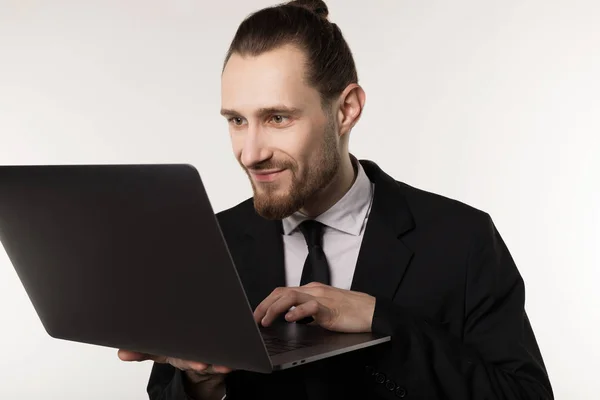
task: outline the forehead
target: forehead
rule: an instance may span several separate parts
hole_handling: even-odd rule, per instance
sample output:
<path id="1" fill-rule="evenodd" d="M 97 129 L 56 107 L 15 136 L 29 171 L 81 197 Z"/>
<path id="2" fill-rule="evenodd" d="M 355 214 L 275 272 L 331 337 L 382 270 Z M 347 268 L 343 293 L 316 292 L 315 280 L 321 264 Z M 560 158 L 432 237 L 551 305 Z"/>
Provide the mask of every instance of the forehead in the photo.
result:
<path id="1" fill-rule="evenodd" d="M 262 107 L 270 107 L 277 104 L 300 108 L 319 100 L 318 91 L 307 84 L 305 80 L 305 56 L 301 51 L 292 46 L 286 46 L 262 54 L 258 56 L 244 56 L 234 53 L 227 63 L 223 72 L 221 84 L 222 107 L 236 110 L 240 112 L 250 112 Z"/>

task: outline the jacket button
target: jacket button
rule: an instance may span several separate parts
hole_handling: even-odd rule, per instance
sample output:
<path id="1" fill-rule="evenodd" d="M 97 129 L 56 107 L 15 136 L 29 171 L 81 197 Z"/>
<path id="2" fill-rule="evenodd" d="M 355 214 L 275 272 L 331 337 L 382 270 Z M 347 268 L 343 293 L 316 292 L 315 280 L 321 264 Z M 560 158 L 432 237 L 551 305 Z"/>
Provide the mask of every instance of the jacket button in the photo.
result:
<path id="1" fill-rule="evenodd" d="M 393 392 L 396 388 L 396 383 L 393 381 L 388 379 L 385 383 L 385 386 L 388 390 Z"/>
<path id="2" fill-rule="evenodd" d="M 386 377 L 385 374 L 381 373 L 376 373 L 375 376 L 375 381 L 380 384 L 382 384 L 386 381 Z"/>
<path id="3" fill-rule="evenodd" d="M 402 387 L 398 387 L 395 393 L 397 397 L 402 398 L 406 397 L 407 393 L 405 389 Z"/>
<path id="4" fill-rule="evenodd" d="M 365 373 L 368 375 L 374 375 L 375 373 L 375 371 L 373 367 L 371 366 L 366 366 L 365 369 Z"/>

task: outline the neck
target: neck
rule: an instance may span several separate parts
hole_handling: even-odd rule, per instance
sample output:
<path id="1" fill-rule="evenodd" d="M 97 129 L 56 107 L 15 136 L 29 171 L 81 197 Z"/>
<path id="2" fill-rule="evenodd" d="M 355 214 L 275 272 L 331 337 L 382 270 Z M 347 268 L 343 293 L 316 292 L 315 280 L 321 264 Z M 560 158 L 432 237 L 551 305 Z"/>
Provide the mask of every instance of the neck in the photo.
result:
<path id="1" fill-rule="evenodd" d="M 312 218 L 316 217 L 326 211 L 339 201 L 353 185 L 356 175 L 355 169 L 353 165 L 349 154 L 347 152 L 346 156 L 342 157 L 341 163 L 337 173 L 332 180 L 326 187 L 311 198 L 300 211 L 304 214 Z"/>

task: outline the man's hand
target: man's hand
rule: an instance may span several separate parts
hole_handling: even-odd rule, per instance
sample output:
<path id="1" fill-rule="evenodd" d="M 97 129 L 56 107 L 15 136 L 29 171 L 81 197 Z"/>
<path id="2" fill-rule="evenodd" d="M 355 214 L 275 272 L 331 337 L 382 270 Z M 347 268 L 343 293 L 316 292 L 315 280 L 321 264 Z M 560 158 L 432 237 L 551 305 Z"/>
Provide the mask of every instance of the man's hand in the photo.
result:
<path id="1" fill-rule="evenodd" d="M 223 366 L 214 366 L 209 364 L 184 360 L 162 356 L 158 356 L 120 349 L 117 356 L 123 361 L 145 361 L 150 360 L 158 363 L 169 364 L 185 372 L 188 381 L 184 383 L 188 394 L 194 398 L 211 399 L 221 399 L 224 393 L 224 383 L 225 375 L 233 370 Z"/>
<path id="2" fill-rule="evenodd" d="M 189 361 L 162 356 L 158 356 L 125 350 L 122 349 L 118 351 L 119 358 L 123 361 L 143 361 L 150 360 L 159 363 L 169 364 L 183 371 L 188 371 L 196 373 L 199 376 L 208 376 L 216 374 L 226 374 L 232 371 L 231 369 L 223 366 L 215 366 L 199 362 Z"/>
<path id="3" fill-rule="evenodd" d="M 352 333 L 361 332 L 370 332 L 375 305 L 375 298 L 364 293 L 340 289 L 319 283 L 310 283 L 300 287 L 281 287 L 276 289 L 264 300 L 259 304 L 254 313 L 255 321 L 265 326 L 269 326 L 280 314 L 285 313 L 285 319 L 289 322 L 297 321 L 307 317 L 312 317 L 317 324 L 326 329 L 333 331 Z M 291 306 L 296 308 L 290 311 Z"/>

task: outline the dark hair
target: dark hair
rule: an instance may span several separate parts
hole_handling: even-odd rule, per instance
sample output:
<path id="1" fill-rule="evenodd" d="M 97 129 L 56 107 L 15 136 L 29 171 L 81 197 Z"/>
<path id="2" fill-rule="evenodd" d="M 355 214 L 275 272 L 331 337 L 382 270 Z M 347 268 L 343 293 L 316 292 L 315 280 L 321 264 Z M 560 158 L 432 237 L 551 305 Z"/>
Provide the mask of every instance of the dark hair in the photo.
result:
<path id="1" fill-rule="evenodd" d="M 256 56 L 288 44 L 296 45 L 299 49 L 303 50 L 307 58 L 307 82 L 319 91 L 324 105 L 340 94 L 350 83 L 358 83 L 358 77 L 352 53 L 338 26 L 328 20 L 328 7 L 322 0 L 296 0 L 290 2 L 262 9 L 248 16 L 240 25 L 232 41 L 225 60 L 225 66 L 232 54 Z"/>

